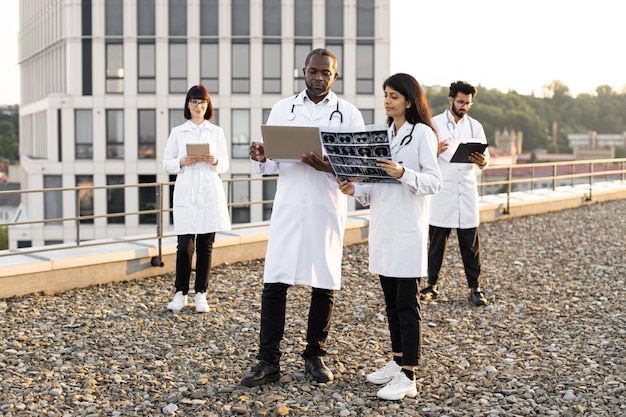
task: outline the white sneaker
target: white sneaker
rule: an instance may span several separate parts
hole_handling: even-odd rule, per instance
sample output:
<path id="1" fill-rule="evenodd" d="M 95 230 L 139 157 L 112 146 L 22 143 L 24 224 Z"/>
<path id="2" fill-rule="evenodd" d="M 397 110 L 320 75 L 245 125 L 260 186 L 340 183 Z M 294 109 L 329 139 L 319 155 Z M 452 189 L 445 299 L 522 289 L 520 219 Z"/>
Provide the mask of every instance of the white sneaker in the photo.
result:
<path id="1" fill-rule="evenodd" d="M 183 291 L 177 291 L 174 298 L 167 306 L 167 309 L 178 311 L 180 310 L 188 304 L 187 297 L 187 295 L 183 295 Z"/>
<path id="2" fill-rule="evenodd" d="M 199 312 L 208 312 L 209 310 L 209 306 L 207 302 L 206 295 L 205 293 L 196 293 L 195 298 L 196 311 Z"/>
<path id="3" fill-rule="evenodd" d="M 417 395 L 417 391 L 415 379 L 411 380 L 402 372 L 398 372 L 388 384 L 377 392 L 377 396 L 382 399 L 389 400 L 402 400 L 405 396 L 414 397 Z"/>
<path id="4" fill-rule="evenodd" d="M 395 375 L 401 371 L 402 367 L 398 365 L 393 359 L 390 361 L 380 369 L 367 375 L 367 380 L 372 383 L 377 384 L 385 384 L 392 380 Z"/>

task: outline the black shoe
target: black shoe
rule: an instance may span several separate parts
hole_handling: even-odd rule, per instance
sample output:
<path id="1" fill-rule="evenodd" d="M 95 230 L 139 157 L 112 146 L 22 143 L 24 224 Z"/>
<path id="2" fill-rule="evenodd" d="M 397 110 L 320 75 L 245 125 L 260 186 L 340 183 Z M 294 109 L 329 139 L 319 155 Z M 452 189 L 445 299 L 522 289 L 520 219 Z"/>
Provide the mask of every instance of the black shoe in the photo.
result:
<path id="1" fill-rule="evenodd" d="M 242 385 L 250 387 L 258 386 L 264 384 L 268 382 L 274 382 L 279 380 L 280 376 L 280 366 L 272 364 L 268 362 L 261 360 L 253 369 L 242 378 L 241 383 Z"/>
<path id="2" fill-rule="evenodd" d="M 427 301 L 433 300 L 439 298 L 439 292 L 436 287 L 430 285 L 420 291 L 420 300 Z"/>
<path id="3" fill-rule="evenodd" d="M 312 378 L 316 381 L 322 383 L 333 381 L 334 377 L 332 373 L 328 367 L 324 363 L 321 357 L 315 357 L 311 358 L 305 358 L 305 363 L 306 373 L 310 373 Z"/>
<path id="4" fill-rule="evenodd" d="M 480 288 L 476 288 L 471 290 L 470 294 L 469 299 L 474 305 L 479 306 L 484 306 L 488 304 L 488 302 L 484 294 Z"/>

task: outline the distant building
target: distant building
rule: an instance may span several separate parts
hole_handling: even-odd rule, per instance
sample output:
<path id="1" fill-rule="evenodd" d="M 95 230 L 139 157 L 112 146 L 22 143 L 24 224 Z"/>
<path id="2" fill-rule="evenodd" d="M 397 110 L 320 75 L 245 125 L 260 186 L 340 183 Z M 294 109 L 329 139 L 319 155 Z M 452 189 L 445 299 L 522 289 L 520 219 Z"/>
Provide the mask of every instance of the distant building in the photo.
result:
<path id="1" fill-rule="evenodd" d="M 48 1 L 20 0 L 19 60 L 21 75 L 20 127 L 21 183 L 23 189 L 60 188 L 166 182 L 171 179 L 162 169 L 163 150 L 171 128 L 183 122 L 184 97 L 190 86 L 201 83 L 208 87 L 216 110 L 213 122 L 223 127 L 230 147 L 231 169 L 222 178 L 248 178 L 254 175 L 248 155 L 249 142 L 261 136 L 260 129 L 275 101 L 304 89 L 303 69 L 305 56 L 313 48 L 328 47 L 339 56 L 339 77 L 332 90 L 360 107 L 367 124 L 385 120 L 381 83 L 390 73 L 390 0 L 192 0 L 52 0 Z M 49 219 L 128 212 L 153 208 L 157 200 L 152 186 L 80 193 L 78 209 L 76 194 L 69 192 L 34 193 L 25 195 L 23 203 L 31 219 Z M 100 218 L 81 224 L 81 238 L 86 240 L 155 233 L 155 215 Z M 74 223 L 68 221 L 29 226 L 29 235 L 19 238 L 33 246 L 74 241 Z M 259 201 L 274 198 L 275 181 L 233 183 L 231 202 Z M 269 219 L 270 209 L 261 205 L 232 207 L 231 216 L 234 223 L 255 222 Z M 164 202 L 170 208 L 169 191 Z M 164 230 L 172 230 L 167 218 Z M 18 243 L 9 236 L 11 248 Z"/>
<path id="2" fill-rule="evenodd" d="M 523 136 L 523 132 L 519 131 L 513 131 L 509 132 L 506 128 L 501 131 L 495 131 L 495 148 L 490 148 L 490 165 L 512 165 L 517 163 L 518 156 L 522 154 Z"/>
<path id="3" fill-rule="evenodd" d="M 569 145 L 574 151 L 574 155 L 576 160 L 615 158 L 615 147 L 626 147 L 626 132 L 619 134 L 600 134 L 595 131 L 590 131 L 586 134 L 568 134 L 567 137 Z"/>
<path id="4" fill-rule="evenodd" d="M 13 194 L 0 194 L 0 225 L 17 222 L 26 221 L 27 217 L 25 212 L 21 203 L 21 198 L 19 193 Z M 15 191 L 20 189 L 19 183 L 13 183 L 10 182 L 6 183 L 0 183 L 0 192 L 9 191 Z"/>

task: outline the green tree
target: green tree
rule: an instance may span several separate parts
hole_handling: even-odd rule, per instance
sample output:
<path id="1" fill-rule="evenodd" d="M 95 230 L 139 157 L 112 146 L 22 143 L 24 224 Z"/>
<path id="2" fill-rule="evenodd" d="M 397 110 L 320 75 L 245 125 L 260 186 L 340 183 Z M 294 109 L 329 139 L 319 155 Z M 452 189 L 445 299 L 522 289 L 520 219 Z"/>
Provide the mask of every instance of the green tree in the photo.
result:
<path id="1" fill-rule="evenodd" d="M 0 106 L 0 160 L 16 161 L 19 160 L 19 113 L 18 106 Z"/>

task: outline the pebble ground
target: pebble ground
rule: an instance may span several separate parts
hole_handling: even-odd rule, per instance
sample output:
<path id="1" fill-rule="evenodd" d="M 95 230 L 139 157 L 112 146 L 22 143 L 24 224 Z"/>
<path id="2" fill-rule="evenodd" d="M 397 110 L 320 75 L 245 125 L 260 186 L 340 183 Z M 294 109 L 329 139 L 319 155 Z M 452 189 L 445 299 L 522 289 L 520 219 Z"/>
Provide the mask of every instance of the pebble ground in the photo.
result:
<path id="1" fill-rule="evenodd" d="M 456 238 L 453 232 L 440 286 L 442 298 L 423 304 L 423 364 L 418 373 L 418 397 L 391 402 L 376 398 L 377 388 L 364 378 L 390 358 L 387 326 L 378 279 L 367 272 L 367 243 L 347 247 L 344 254 L 344 288 L 338 293 L 326 360 L 336 377 L 333 383 L 319 384 L 307 379 L 300 354 L 304 346 L 309 290 L 303 287 L 290 288 L 281 381 L 252 389 L 239 385 L 240 378 L 256 361 L 263 260 L 214 267 L 209 290 L 210 314 L 197 314 L 192 305 L 175 314 L 165 308 L 171 298 L 174 278 L 170 275 L 50 294 L 37 294 L 0 300 L 0 416 L 373 416 L 626 416 L 626 239 L 626 201 L 615 201 L 559 212 L 481 224 L 483 255 L 483 288 L 491 304 L 483 308 L 470 305 Z"/>

